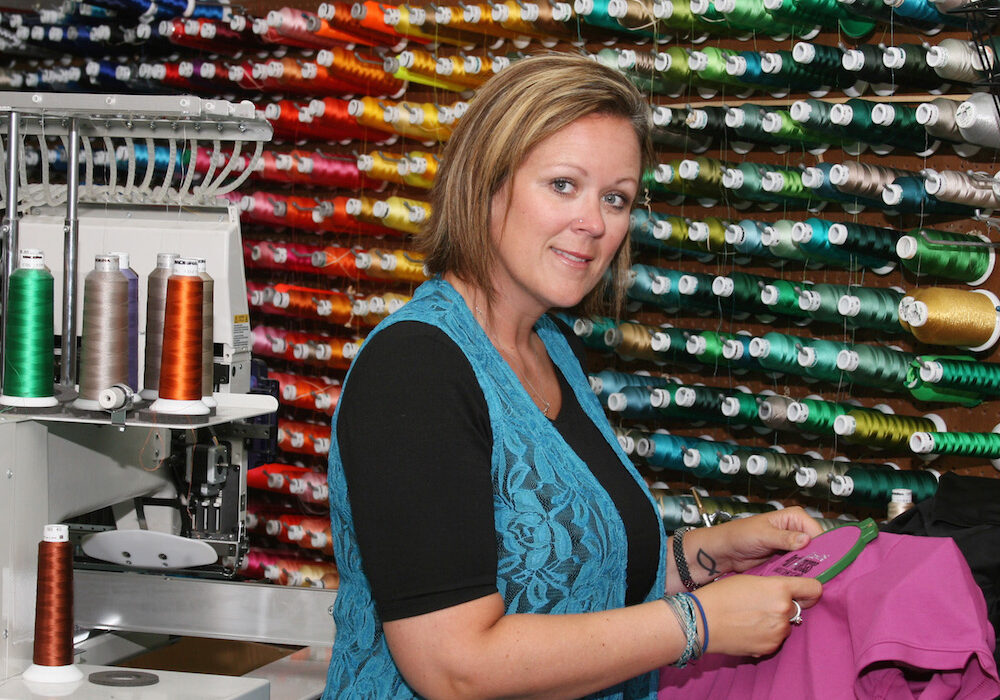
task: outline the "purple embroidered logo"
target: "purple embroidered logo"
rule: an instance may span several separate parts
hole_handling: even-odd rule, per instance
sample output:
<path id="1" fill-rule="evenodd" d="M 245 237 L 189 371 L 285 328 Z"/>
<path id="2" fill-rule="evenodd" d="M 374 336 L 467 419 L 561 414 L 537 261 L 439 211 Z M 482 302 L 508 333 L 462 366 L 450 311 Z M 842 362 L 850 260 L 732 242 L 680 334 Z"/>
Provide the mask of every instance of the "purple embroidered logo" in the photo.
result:
<path id="1" fill-rule="evenodd" d="M 808 575 L 810 571 L 830 556 L 830 555 L 816 552 L 805 554 L 800 552 L 791 553 L 774 569 L 773 574 L 788 576 L 804 576 Z"/>

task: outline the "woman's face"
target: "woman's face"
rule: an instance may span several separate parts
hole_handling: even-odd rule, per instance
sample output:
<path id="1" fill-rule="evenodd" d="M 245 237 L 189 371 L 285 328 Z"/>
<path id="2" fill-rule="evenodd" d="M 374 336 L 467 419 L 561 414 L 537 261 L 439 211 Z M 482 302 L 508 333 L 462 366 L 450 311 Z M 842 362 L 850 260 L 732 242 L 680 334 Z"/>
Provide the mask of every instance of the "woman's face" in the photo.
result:
<path id="1" fill-rule="evenodd" d="M 598 282 L 627 234 L 631 204 L 638 192 L 641 160 L 639 143 L 631 124 L 624 117 L 592 115 L 577 120 L 536 145 L 501 189 L 494 195 L 491 205 L 490 233 L 497 253 L 497 267 L 492 276 L 498 299 L 511 306 L 512 311 L 538 315 L 552 308 L 574 307 Z"/>

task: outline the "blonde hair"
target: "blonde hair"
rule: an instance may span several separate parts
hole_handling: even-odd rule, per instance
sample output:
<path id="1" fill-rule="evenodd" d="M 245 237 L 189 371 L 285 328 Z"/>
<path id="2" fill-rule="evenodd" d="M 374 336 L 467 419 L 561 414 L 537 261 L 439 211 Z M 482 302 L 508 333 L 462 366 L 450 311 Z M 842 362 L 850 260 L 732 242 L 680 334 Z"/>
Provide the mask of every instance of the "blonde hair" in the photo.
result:
<path id="1" fill-rule="evenodd" d="M 490 233 L 491 203 L 494 195 L 519 167 L 534 146 L 577 119 L 594 114 L 621 117 L 631 123 L 641 152 L 641 174 L 655 162 L 651 136 L 651 108 L 638 89 L 619 73 L 586 57 L 555 53 L 522 59 L 500 72 L 479 89 L 445 147 L 431 194 L 432 214 L 418 245 L 426 256 L 425 265 L 431 274 L 451 273 L 493 296 L 491 273 L 495 264 L 495 252 Z M 629 240 L 626 236 L 602 281 L 580 304 L 587 313 L 597 313 L 608 305 L 617 312 L 622 304 L 631 262 Z"/>

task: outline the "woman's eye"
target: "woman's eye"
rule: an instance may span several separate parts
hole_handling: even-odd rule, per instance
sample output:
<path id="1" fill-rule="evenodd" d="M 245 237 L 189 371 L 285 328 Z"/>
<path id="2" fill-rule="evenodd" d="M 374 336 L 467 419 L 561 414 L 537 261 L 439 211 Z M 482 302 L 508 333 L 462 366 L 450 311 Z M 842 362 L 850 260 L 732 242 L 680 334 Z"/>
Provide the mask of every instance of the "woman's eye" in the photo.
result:
<path id="1" fill-rule="evenodd" d="M 557 179 L 552 182 L 552 186 L 554 190 L 560 193 L 564 193 L 568 192 L 572 188 L 572 184 L 569 180 L 565 179 Z"/>
<path id="2" fill-rule="evenodd" d="M 628 206 L 628 201 L 626 197 L 619 193 L 610 193 L 605 196 L 605 200 L 608 204 L 617 209 L 622 209 Z"/>

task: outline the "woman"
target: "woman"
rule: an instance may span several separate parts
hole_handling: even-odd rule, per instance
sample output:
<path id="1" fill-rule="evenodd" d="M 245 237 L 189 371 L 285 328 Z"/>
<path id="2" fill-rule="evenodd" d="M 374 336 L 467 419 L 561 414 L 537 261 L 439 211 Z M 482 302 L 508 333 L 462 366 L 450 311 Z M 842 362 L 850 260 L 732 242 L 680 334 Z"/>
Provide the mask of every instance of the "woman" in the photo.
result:
<path id="1" fill-rule="evenodd" d="M 654 697 L 658 667 L 709 652 L 764 655 L 780 647 L 794 614 L 818 600 L 821 586 L 813 580 L 732 576 L 709 584 L 722 573 L 745 570 L 778 551 L 801 548 L 821 529 L 799 509 L 790 509 L 666 539 L 654 503 L 617 441 L 564 334 L 545 313 L 552 308 L 596 308 L 608 295 L 620 304 L 629 263 L 628 215 L 640 192 L 640 174 L 652 161 L 648 102 L 618 74 L 582 57 L 551 55 L 519 61 L 482 87 L 447 145 L 433 195 L 433 217 L 423 241 L 433 279 L 420 287 L 412 300 L 371 333 L 350 372 L 335 417 L 329 471 L 335 554 L 342 578 L 334 613 L 337 631 L 325 697 L 393 698 L 414 697 Z M 697 600 L 673 594 L 698 585 Z"/>

